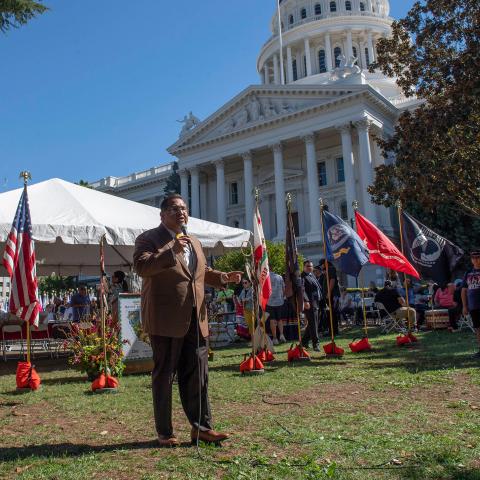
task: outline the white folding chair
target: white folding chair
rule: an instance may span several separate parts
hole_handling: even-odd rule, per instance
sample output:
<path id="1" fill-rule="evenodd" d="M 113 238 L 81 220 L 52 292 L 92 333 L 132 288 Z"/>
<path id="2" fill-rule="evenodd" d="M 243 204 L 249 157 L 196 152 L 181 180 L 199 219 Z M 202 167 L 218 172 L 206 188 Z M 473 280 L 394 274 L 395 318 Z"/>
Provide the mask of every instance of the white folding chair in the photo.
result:
<path id="1" fill-rule="evenodd" d="M 34 356 L 35 347 L 39 347 L 39 350 L 44 350 L 50 353 L 50 357 L 53 358 L 53 352 L 51 348 L 51 340 L 48 328 L 48 322 L 44 322 L 39 324 L 37 328 L 33 326 L 30 326 L 31 340 L 31 348 L 32 356 Z"/>
<path id="2" fill-rule="evenodd" d="M 20 325 L 3 325 L 1 329 L 2 347 L 3 358 L 6 363 L 7 360 L 6 355 L 7 347 L 11 347 L 7 350 L 9 351 L 15 345 L 20 345 L 20 353 L 25 359 L 24 342 L 22 328 Z"/>
<path id="3" fill-rule="evenodd" d="M 406 332 L 406 328 L 402 323 L 402 319 L 397 319 L 395 316 L 390 314 L 385 307 L 382 302 L 375 302 L 376 307 L 379 313 L 381 319 L 382 333 L 389 333 L 395 331 L 402 333 Z"/>
<path id="4" fill-rule="evenodd" d="M 473 326 L 472 320 L 470 315 L 469 314 L 467 315 L 462 315 L 458 321 L 457 324 L 459 330 L 465 329 L 463 328 L 470 329 L 475 334 L 475 330 Z"/>

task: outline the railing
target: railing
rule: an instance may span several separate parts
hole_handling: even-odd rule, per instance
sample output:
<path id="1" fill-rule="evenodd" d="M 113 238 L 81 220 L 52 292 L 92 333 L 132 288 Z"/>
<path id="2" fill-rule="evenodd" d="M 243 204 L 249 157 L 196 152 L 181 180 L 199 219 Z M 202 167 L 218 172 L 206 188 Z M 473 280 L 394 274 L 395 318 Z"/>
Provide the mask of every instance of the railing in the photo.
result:
<path id="1" fill-rule="evenodd" d="M 172 170 L 173 163 L 151 168 L 150 169 L 138 172 L 133 173 L 129 175 L 121 177 L 106 177 L 99 180 L 90 184 L 93 188 L 108 187 L 114 188 L 122 186 L 126 184 L 148 178 L 153 176 L 165 174 L 169 174 Z"/>

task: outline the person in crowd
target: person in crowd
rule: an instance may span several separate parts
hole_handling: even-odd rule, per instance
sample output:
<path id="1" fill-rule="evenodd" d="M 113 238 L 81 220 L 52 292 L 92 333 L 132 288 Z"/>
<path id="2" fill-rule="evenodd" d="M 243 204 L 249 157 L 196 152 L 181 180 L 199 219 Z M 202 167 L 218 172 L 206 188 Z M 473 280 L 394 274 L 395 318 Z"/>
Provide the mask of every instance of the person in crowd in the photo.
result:
<path id="1" fill-rule="evenodd" d="M 403 319 L 410 320 L 410 325 L 416 326 L 416 312 L 414 308 L 410 307 L 406 307 L 406 303 L 404 298 L 400 296 L 397 289 L 393 287 L 391 280 L 386 280 L 384 284 L 384 288 L 377 293 L 375 297 L 375 301 L 383 304 L 387 312 L 398 319 Z"/>
<path id="2" fill-rule="evenodd" d="M 255 320 L 253 308 L 253 288 L 251 283 L 248 279 L 244 278 L 242 281 L 243 288 L 239 296 L 239 299 L 242 305 L 243 309 L 243 313 L 244 319 L 248 327 L 250 335 L 253 336 L 254 331 L 255 327 Z"/>
<path id="3" fill-rule="evenodd" d="M 88 294 L 86 285 L 80 285 L 76 294 L 73 295 L 70 301 L 70 305 L 69 305 L 72 309 L 72 322 L 79 322 L 85 319 L 89 315 L 90 311 L 91 302 L 90 298 Z"/>
<path id="4" fill-rule="evenodd" d="M 369 286 L 367 293 L 367 296 L 374 297 L 378 292 L 379 291 L 375 282 L 374 281 L 370 281 Z"/>
<path id="5" fill-rule="evenodd" d="M 408 276 L 404 282 L 402 286 L 398 288 L 398 291 L 401 297 L 402 296 L 405 300 L 406 302 L 407 298 L 407 290 L 408 292 L 408 305 L 412 307 L 414 307 L 415 303 L 415 297 L 414 288 L 412 284 L 411 280 Z"/>
<path id="6" fill-rule="evenodd" d="M 454 331 L 458 330 L 457 323 L 458 317 L 461 312 L 461 305 L 454 300 L 455 286 L 454 282 L 446 284 L 440 285 L 435 294 L 434 300 L 434 304 L 435 308 L 442 309 L 448 309 L 450 328 Z"/>
<path id="7" fill-rule="evenodd" d="M 233 298 L 235 314 L 235 319 L 237 323 L 241 323 L 244 319 L 244 314 L 243 303 L 240 301 L 239 296 L 242 290 L 243 290 L 243 286 L 241 285 L 236 285 L 234 289 L 234 294 Z"/>
<path id="8" fill-rule="evenodd" d="M 221 287 L 217 293 L 215 301 L 218 304 L 222 306 L 224 312 L 234 312 L 234 303 L 233 299 L 234 295 L 234 290 L 227 285 Z"/>
<path id="9" fill-rule="evenodd" d="M 271 287 L 272 291 L 267 303 L 266 310 L 268 314 L 269 323 L 273 341 L 273 345 L 277 345 L 279 342 L 284 343 L 287 341 L 284 335 L 283 308 L 285 296 L 285 285 L 282 276 L 272 271 L 269 272 Z M 277 328 L 278 326 L 279 339 L 277 339 Z"/>
<path id="10" fill-rule="evenodd" d="M 330 261 L 327 262 L 328 270 L 328 277 L 329 285 L 327 285 L 327 273 L 325 267 L 325 262 L 322 263 L 321 278 L 322 279 L 321 286 L 326 298 L 325 302 L 327 307 L 330 308 L 330 304 L 331 302 L 332 310 L 333 331 L 334 335 L 338 335 L 339 331 L 339 319 L 338 300 L 340 296 L 340 292 L 338 279 L 336 269 Z M 330 318 L 328 312 L 325 315 L 329 335 L 331 335 L 331 331 Z M 328 302 L 328 292 L 330 289 L 330 303 Z"/>
<path id="11" fill-rule="evenodd" d="M 306 260 L 304 263 L 304 268 L 302 276 L 304 287 L 304 313 L 308 322 L 305 332 L 302 339 L 302 345 L 307 349 L 311 339 L 314 351 L 320 351 L 318 334 L 320 301 L 323 297 L 321 287 L 317 279 L 313 273 L 314 267 L 312 261 Z"/>
<path id="12" fill-rule="evenodd" d="M 470 314 L 473 326 L 476 332 L 477 340 L 479 348 L 478 352 L 474 354 L 474 358 L 480 358 L 480 250 L 473 250 L 470 255 L 470 257 L 473 268 L 466 273 L 463 280 L 462 291 L 461 293 L 463 314 L 466 315 Z"/>
<path id="13" fill-rule="evenodd" d="M 340 295 L 338 303 L 339 303 L 339 312 L 341 317 L 345 320 L 349 317 L 354 317 L 354 305 L 352 296 L 348 293 L 346 287 L 340 287 Z"/>
<path id="14" fill-rule="evenodd" d="M 119 270 L 114 272 L 111 278 L 111 283 L 108 287 L 108 296 L 107 298 L 109 309 L 113 316 L 116 321 L 118 318 L 118 298 L 120 293 L 128 293 L 129 289 L 128 286 L 125 273 Z"/>
<path id="15" fill-rule="evenodd" d="M 180 443 L 174 434 L 172 420 L 172 385 L 176 373 L 182 405 L 191 427 L 190 438 L 192 442 L 202 441 L 212 443 L 218 443 L 226 439 L 228 435 L 214 431 L 208 395 L 208 319 L 204 298 L 205 284 L 218 288 L 223 284 L 241 281 L 241 272 L 219 272 L 208 267 L 201 244 L 195 236 L 185 234 L 185 226 L 188 222 L 188 210 L 184 200 L 178 193 L 165 197 L 160 206 L 160 225 L 141 234 L 136 239 L 133 260 L 136 272 L 143 278 L 142 287 L 141 309 L 143 329 L 149 336 L 153 353 L 152 388 L 155 423 L 158 436 L 158 442 L 161 447 L 177 447 Z"/>

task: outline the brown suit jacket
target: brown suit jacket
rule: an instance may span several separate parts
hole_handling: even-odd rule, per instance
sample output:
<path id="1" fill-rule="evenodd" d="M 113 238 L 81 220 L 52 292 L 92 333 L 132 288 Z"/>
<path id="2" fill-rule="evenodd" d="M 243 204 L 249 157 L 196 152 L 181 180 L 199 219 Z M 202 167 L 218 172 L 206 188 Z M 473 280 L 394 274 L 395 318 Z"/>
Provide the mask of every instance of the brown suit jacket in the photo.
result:
<path id="1" fill-rule="evenodd" d="M 138 236 L 135 243 L 134 266 L 136 271 L 143 279 L 141 305 L 143 327 L 145 332 L 151 335 L 156 335 L 177 338 L 185 336 L 190 326 L 193 306 L 196 305 L 196 310 L 201 332 L 204 337 L 208 337 L 208 322 L 204 294 L 205 284 L 218 288 L 222 285 L 221 278 L 222 272 L 215 271 L 207 267 L 205 257 L 200 242 L 194 237 L 190 236 L 196 258 L 195 281 L 195 290 L 192 274 L 186 264 L 183 253 L 175 254 L 173 250 L 174 239 L 166 228 L 161 223 L 159 227 L 147 231 Z"/>

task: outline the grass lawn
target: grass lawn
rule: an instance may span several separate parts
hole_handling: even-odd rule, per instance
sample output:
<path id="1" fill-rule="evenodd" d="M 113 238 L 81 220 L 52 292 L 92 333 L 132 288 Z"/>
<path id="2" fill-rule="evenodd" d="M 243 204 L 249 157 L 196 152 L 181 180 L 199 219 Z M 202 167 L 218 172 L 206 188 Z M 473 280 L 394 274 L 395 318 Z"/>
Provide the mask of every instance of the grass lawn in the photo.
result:
<path id="1" fill-rule="evenodd" d="M 399 348 L 394 345 L 394 335 L 370 336 L 376 350 L 368 354 L 346 354 L 342 360 L 331 360 L 317 353 L 311 362 L 289 365 L 286 361 L 287 346 L 280 347 L 276 362 L 267 367 L 264 376 L 242 377 L 237 368 L 247 347 L 217 350 L 210 366 L 210 396 L 216 429 L 232 432 L 232 439 L 221 447 L 201 446 L 200 455 L 189 443 L 189 427 L 175 392 L 174 421 L 182 447 L 174 450 L 156 449 L 149 374 L 123 377 L 118 395 L 91 395 L 83 375 L 64 366 L 66 361 L 37 360 L 36 364 L 43 381 L 43 390 L 21 395 L 15 393 L 14 362 L 0 364 L 0 478 L 69 480 L 74 479 L 290 479 L 439 479 L 480 480 L 480 361 L 471 358 L 475 345 L 473 334 L 436 331 L 419 334 L 420 343 L 412 348 Z M 339 345 L 346 347 L 354 332 L 338 339 Z"/>

